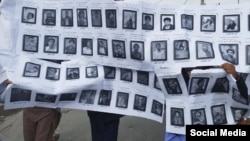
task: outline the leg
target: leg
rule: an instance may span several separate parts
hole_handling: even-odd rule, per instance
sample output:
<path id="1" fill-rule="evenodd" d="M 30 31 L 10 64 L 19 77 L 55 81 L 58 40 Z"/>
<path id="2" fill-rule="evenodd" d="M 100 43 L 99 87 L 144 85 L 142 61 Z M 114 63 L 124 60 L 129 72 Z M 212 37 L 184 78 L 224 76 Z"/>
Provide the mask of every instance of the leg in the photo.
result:
<path id="1" fill-rule="evenodd" d="M 119 118 L 113 118 L 118 116 L 117 115 L 105 113 L 104 114 L 99 112 L 92 112 L 88 111 L 89 116 L 90 120 L 91 128 L 92 141 L 117 141 L 119 125 L 120 117 L 119 115 Z M 109 115 L 111 120 L 107 120 L 109 118 L 107 118 Z M 92 114 L 89 114 L 90 113 Z M 106 119 L 106 122 L 105 120 Z"/>
<path id="2" fill-rule="evenodd" d="M 102 124 L 103 123 L 99 123 L 93 119 L 90 118 L 91 130 L 92 137 L 92 141 L 117 141 L 118 133 L 119 119 L 107 122 Z"/>
<path id="3" fill-rule="evenodd" d="M 37 128 L 36 139 L 35 141 L 51 141 L 55 140 L 53 139 L 54 137 L 53 136 L 56 129 L 59 123 L 60 119 L 61 116 L 59 112 L 58 112 L 53 109 L 48 109 L 48 115 L 40 119 L 38 122 Z"/>
<path id="4" fill-rule="evenodd" d="M 24 140 L 27 141 L 35 141 L 36 129 L 37 127 L 36 122 L 35 122 L 31 119 L 30 119 L 29 115 L 29 111 L 26 109 L 24 109 L 23 112 L 23 132 Z"/>

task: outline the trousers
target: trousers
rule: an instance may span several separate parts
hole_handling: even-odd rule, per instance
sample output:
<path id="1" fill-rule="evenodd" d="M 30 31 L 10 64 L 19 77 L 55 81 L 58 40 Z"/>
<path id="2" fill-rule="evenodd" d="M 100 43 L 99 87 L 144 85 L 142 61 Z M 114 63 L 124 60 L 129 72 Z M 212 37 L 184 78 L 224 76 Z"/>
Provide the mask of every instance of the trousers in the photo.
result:
<path id="1" fill-rule="evenodd" d="M 53 135 L 60 121 L 61 117 L 61 113 L 55 109 L 45 108 L 33 107 L 35 108 L 27 108 L 23 110 L 23 129 L 24 141 L 53 141 Z"/>
<path id="2" fill-rule="evenodd" d="M 120 117 L 124 116 L 122 115 L 107 113 L 100 112 L 88 111 L 88 115 L 90 120 L 91 128 L 92 141 L 117 141 L 119 127 Z"/>

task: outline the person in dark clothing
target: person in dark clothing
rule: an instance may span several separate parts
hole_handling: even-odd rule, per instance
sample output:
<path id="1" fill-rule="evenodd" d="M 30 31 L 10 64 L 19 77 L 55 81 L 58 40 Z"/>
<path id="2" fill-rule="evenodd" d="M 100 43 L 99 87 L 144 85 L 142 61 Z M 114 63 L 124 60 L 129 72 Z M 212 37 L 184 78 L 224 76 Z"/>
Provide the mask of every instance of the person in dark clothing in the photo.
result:
<path id="1" fill-rule="evenodd" d="M 234 65 L 230 63 L 225 63 L 221 65 L 221 68 L 227 73 L 232 75 L 236 81 L 237 86 L 240 92 L 241 96 L 245 98 L 246 99 L 248 99 L 248 89 L 246 84 L 245 83 L 244 78 L 243 78 L 239 75 L 238 74 L 236 70 Z M 172 133 L 168 132 L 166 132 L 164 141 L 184 141 L 185 139 L 185 135 L 181 134 Z M 208 69 L 213 67 L 211 66 L 203 66 L 205 67 L 187 68 L 182 68 L 182 74 L 186 84 L 188 86 L 189 77 L 193 69 Z M 238 123 L 245 123 L 245 121 L 241 120 L 240 119 Z"/>
<path id="2" fill-rule="evenodd" d="M 124 115 L 115 114 L 109 113 L 100 112 L 92 111 L 87 111 L 88 115 L 90 120 L 91 130 L 92 141 L 117 141 L 118 135 L 119 126 L 120 118 L 124 116 Z"/>

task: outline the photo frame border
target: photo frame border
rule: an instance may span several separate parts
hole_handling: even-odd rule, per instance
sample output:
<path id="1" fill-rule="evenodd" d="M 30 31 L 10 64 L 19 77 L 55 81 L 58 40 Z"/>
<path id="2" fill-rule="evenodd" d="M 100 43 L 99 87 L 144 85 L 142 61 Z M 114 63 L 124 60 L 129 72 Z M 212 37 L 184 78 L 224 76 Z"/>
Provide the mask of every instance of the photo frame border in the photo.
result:
<path id="1" fill-rule="evenodd" d="M 74 25 L 74 13 L 73 9 L 69 9 L 65 8 L 67 9 L 61 9 L 61 17 L 60 16 L 61 27 L 73 27 Z M 63 25 L 62 22 L 63 17 L 62 16 L 63 16 L 62 12 L 63 14 L 63 11 L 68 11 L 68 10 L 72 12 L 72 25 Z"/>
<path id="2" fill-rule="evenodd" d="M 222 30 L 223 28 L 223 33 L 231 33 L 240 32 L 241 28 L 240 30 L 240 14 L 233 14 L 231 15 L 223 15 L 223 25 Z M 225 29 L 225 25 L 226 25 L 225 21 L 226 19 L 224 18 L 231 17 L 232 16 L 235 17 L 233 16 L 237 17 L 237 23 L 238 21 L 237 27 L 238 25 L 238 30 L 233 31 L 229 31 Z"/>
<path id="3" fill-rule="evenodd" d="M 22 76 L 25 77 L 30 77 L 39 78 L 40 76 L 41 68 L 41 64 L 36 64 L 32 62 L 26 62 L 25 65 L 25 67 L 24 67 Z M 35 66 L 38 66 L 39 69 L 38 76 L 26 76 L 25 73 L 27 70 L 26 71 L 28 64 L 31 64 Z"/>
<path id="4" fill-rule="evenodd" d="M 56 14 L 56 9 L 43 9 L 42 12 L 42 25 L 49 26 L 56 26 L 56 20 L 57 22 L 56 17 L 57 17 Z M 55 23 L 53 24 L 47 24 L 44 22 L 45 18 L 45 13 L 46 11 L 50 11 L 54 13 L 55 15 L 54 19 L 55 17 Z"/>
<path id="5" fill-rule="evenodd" d="M 207 59 L 214 59 L 215 57 L 215 55 L 213 47 L 213 43 L 205 41 L 201 41 L 197 40 L 195 43 L 196 47 L 196 59 L 200 60 Z M 204 44 L 209 44 L 210 45 L 210 49 L 212 53 L 212 56 L 214 57 L 199 57 L 198 54 L 199 53 L 198 50 L 199 52 L 198 45 L 199 43 Z"/>
<path id="6" fill-rule="evenodd" d="M 168 44 L 167 40 L 158 40 L 156 41 L 151 41 L 150 46 L 151 57 L 151 61 L 167 61 L 168 59 L 168 55 L 167 52 L 168 54 L 168 50 L 167 47 L 168 49 Z M 154 49 L 153 45 L 154 43 L 158 43 L 159 42 L 164 42 L 165 46 L 164 45 L 165 51 L 164 50 L 165 54 L 165 58 L 163 59 L 153 59 L 153 47 Z"/>
<path id="7" fill-rule="evenodd" d="M 44 35 L 44 40 L 43 51 L 44 53 L 55 54 L 59 52 L 59 36 L 51 35 Z M 48 41 L 47 37 L 48 38 L 52 38 L 51 37 L 57 40 L 54 42 L 57 43 L 53 45 L 56 45 L 57 51 L 56 52 L 46 51 L 46 41 Z"/>
<path id="8" fill-rule="evenodd" d="M 118 91 L 117 93 L 116 102 L 116 107 L 123 108 L 123 109 L 127 109 L 128 108 L 129 98 L 129 93 L 123 92 Z M 118 96 L 121 95 L 125 95 L 127 98 L 126 102 L 126 106 L 122 107 L 123 106 L 118 106 Z"/>
<path id="9" fill-rule="evenodd" d="M 194 113 L 192 112 L 198 111 L 202 111 L 204 115 L 204 119 L 205 121 L 204 125 L 207 125 L 207 120 L 205 108 L 200 108 L 196 109 L 192 109 L 190 110 L 191 114 L 191 121 L 192 125 L 196 125 L 198 124 L 194 124 L 194 114 L 193 116 Z"/>
<path id="10" fill-rule="evenodd" d="M 91 23 L 92 27 L 103 27 L 103 25 L 102 18 L 103 20 L 102 14 L 102 10 L 100 9 L 91 9 L 90 14 L 91 12 Z M 100 14 L 101 20 L 100 23 L 101 21 L 100 25 L 94 25 L 93 22 L 93 14 L 96 10 L 98 13 L 99 14 Z"/>
<path id="11" fill-rule="evenodd" d="M 76 11 L 77 23 L 77 27 L 88 27 L 88 23 L 89 21 L 88 16 L 88 12 L 87 8 L 77 8 Z M 79 15 L 79 12 L 81 11 L 85 11 L 86 13 L 86 18 L 87 24 L 85 25 L 79 25 L 79 17 L 78 19 Z"/>
<path id="12" fill-rule="evenodd" d="M 142 25 L 142 30 L 148 30 L 146 31 L 154 30 L 154 25 L 155 27 L 154 22 L 154 14 L 150 13 L 143 13 L 142 11 L 142 22 L 140 23 L 142 23 L 141 27 Z M 148 15 L 151 17 L 152 23 L 152 29 L 147 29 L 143 27 L 144 22 L 144 18 L 147 14 Z M 144 15 L 145 15 L 145 16 L 144 17 Z"/>
<path id="13" fill-rule="evenodd" d="M 125 45 L 125 41 L 123 40 L 112 40 L 112 52 L 113 58 L 127 59 L 125 58 L 127 58 Z M 124 53 L 124 57 L 115 57 L 114 54 L 115 53 L 114 42 L 119 42 L 123 44 L 123 48 L 122 46 Z"/>
<path id="14" fill-rule="evenodd" d="M 22 51 L 29 52 L 34 52 L 34 53 L 39 51 L 39 36 L 33 35 L 24 34 L 23 36 L 23 40 Z M 25 47 L 25 40 L 26 42 L 25 37 L 33 37 L 37 38 L 36 49 L 35 51 L 30 50 L 26 50 L 24 49 Z"/>
<path id="15" fill-rule="evenodd" d="M 161 21 L 160 22 L 160 30 L 163 31 L 170 31 L 168 30 L 172 31 L 170 30 L 175 30 L 176 25 L 175 27 L 176 23 L 175 22 L 175 14 L 161 14 L 160 17 Z M 163 23 L 164 21 L 162 20 L 165 20 L 163 19 L 167 17 L 172 17 L 171 20 L 172 18 L 172 22 L 174 26 L 174 29 L 163 29 Z M 163 17 L 164 17 L 164 18 L 163 18 Z"/>
<path id="16" fill-rule="evenodd" d="M 216 30 L 216 15 L 200 15 L 200 32 L 215 32 Z M 203 30 L 202 27 L 202 19 L 203 17 L 207 17 L 214 18 L 214 30 Z"/>
<path id="17" fill-rule="evenodd" d="M 143 41 L 139 41 L 131 40 L 130 43 L 130 58 L 133 60 L 144 61 L 145 59 L 145 51 L 144 42 Z M 132 49 L 133 51 L 132 47 L 133 49 L 133 44 L 135 44 L 135 43 L 143 45 L 142 46 L 142 53 L 141 51 L 142 55 L 142 59 L 140 59 L 132 58 Z"/>
<path id="18" fill-rule="evenodd" d="M 122 11 L 122 29 L 135 30 L 137 29 L 137 11 L 133 10 L 129 10 L 125 9 Z M 135 13 L 135 27 L 130 28 L 123 26 L 125 25 L 125 21 L 124 16 L 125 16 L 125 12 L 128 12 Z"/>
<path id="19" fill-rule="evenodd" d="M 211 107 L 211 111 L 212 121 L 214 125 L 227 124 L 228 120 L 227 122 L 227 118 L 226 113 L 225 104 L 221 104 L 217 105 L 212 105 Z M 221 124 L 216 124 L 214 123 L 214 119 L 213 108 L 217 108 L 215 107 L 222 107 L 224 112 L 224 115 L 226 122 L 220 123 Z"/>
<path id="20" fill-rule="evenodd" d="M 67 54 L 70 55 L 68 54 L 72 55 L 76 55 L 77 53 L 77 38 L 69 37 L 65 37 L 64 40 L 63 53 L 63 54 Z M 69 40 L 74 40 L 76 48 L 75 46 L 75 53 L 66 53 L 65 49 L 66 47 L 66 41 Z"/>
<path id="21" fill-rule="evenodd" d="M 106 25 L 106 27 L 109 28 L 117 28 L 117 10 L 115 9 L 105 9 L 105 15 L 106 19 L 105 17 Z M 115 26 L 109 26 L 108 24 L 107 17 L 108 11 L 115 11 Z"/>
<path id="22" fill-rule="evenodd" d="M 22 11 L 21 22 L 23 23 L 32 24 L 36 24 L 37 20 L 37 8 L 29 7 L 24 6 L 23 8 L 22 6 Z M 34 10 L 34 14 L 33 12 L 34 16 L 34 22 L 28 22 L 24 21 L 24 9 L 26 8 L 32 10 Z"/>
<path id="23" fill-rule="evenodd" d="M 60 80 L 60 72 L 61 74 L 60 70 L 61 72 L 60 68 L 50 67 L 48 66 L 46 69 L 46 74 L 45 78 L 48 80 Z M 57 70 L 58 72 L 58 79 L 49 79 L 48 76 L 48 69 L 50 69 L 53 68 Z"/>

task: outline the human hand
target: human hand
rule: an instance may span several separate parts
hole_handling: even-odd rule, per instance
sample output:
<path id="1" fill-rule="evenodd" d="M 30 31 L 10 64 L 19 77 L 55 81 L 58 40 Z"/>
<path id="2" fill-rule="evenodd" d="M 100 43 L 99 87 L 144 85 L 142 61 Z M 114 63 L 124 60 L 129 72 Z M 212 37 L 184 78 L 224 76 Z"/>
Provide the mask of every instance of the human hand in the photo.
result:
<path id="1" fill-rule="evenodd" d="M 232 74 L 232 75 L 236 80 L 238 76 L 238 74 L 237 73 L 234 65 L 229 63 L 225 63 L 220 66 L 225 70 L 223 71 L 227 72 L 228 74 Z"/>
<path id="2" fill-rule="evenodd" d="M 13 82 L 7 79 L 5 82 L 5 84 L 6 88 L 9 84 L 13 84 L 11 83 Z"/>

